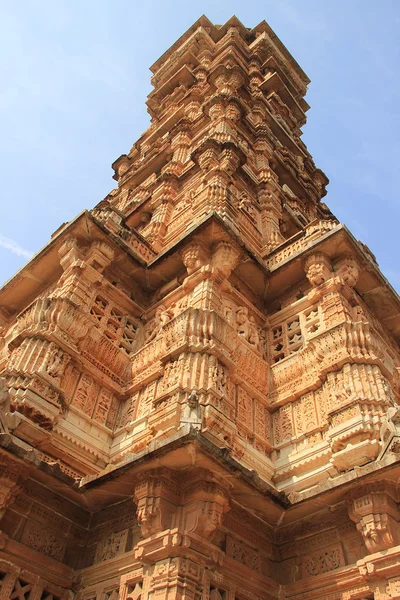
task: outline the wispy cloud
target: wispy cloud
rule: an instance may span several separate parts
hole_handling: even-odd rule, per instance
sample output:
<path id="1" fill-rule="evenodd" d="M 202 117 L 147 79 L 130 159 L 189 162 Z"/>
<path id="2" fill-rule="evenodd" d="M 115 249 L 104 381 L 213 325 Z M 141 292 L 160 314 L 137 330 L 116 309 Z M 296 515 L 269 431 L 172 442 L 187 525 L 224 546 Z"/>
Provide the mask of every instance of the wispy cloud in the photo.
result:
<path id="1" fill-rule="evenodd" d="M 0 234 L 0 247 L 5 249 L 17 255 L 28 259 L 33 256 L 33 252 L 23 248 L 15 241 L 4 236 Z"/>

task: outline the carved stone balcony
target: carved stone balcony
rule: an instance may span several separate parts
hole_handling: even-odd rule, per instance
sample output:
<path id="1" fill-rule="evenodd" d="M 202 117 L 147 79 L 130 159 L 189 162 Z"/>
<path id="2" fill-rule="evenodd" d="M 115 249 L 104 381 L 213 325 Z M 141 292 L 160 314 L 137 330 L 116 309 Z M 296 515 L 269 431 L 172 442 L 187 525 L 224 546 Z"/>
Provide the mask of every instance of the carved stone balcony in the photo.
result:
<path id="1" fill-rule="evenodd" d="M 395 374 L 396 363 L 390 348 L 370 323 L 345 321 L 318 334 L 297 352 L 292 354 L 271 368 L 271 393 L 270 398 L 273 403 L 280 403 L 300 396 L 310 390 L 317 388 L 331 370 L 336 370 L 346 363 L 356 363 L 377 364 L 389 378 Z"/>
<path id="2" fill-rule="evenodd" d="M 228 364 L 235 363 L 237 378 L 242 376 L 249 380 L 259 391 L 266 392 L 268 384 L 268 366 L 261 356 L 259 351 L 237 335 L 236 330 L 224 319 L 215 312 L 192 308 L 189 308 L 169 321 L 162 329 L 157 337 L 132 356 L 132 384 L 133 388 L 147 378 L 153 378 L 162 371 L 162 364 L 167 358 L 188 350 L 192 352 L 205 352 L 216 355 Z"/>

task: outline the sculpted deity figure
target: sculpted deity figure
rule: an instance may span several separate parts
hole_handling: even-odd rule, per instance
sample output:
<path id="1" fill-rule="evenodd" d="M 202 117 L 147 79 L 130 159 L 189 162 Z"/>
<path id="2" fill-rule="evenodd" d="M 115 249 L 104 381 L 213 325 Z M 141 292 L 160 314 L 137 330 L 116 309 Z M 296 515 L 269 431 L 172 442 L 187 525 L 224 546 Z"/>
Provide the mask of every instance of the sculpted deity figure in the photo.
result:
<path id="1" fill-rule="evenodd" d="M 227 380 L 225 372 L 223 365 L 218 362 L 213 369 L 212 374 L 212 378 L 215 384 L 216 389 L 222 394 L 226 393 L 227 384 Z"/>
<path id="2" fill-rule="evenodd" d="M 310 282 L 312 286 L 316 287 L 322 284 L 326 281 L 331 277 L 332 273 L 330 262 L 326 256 L 321 253 L 316 253 L 308 257 L 305 262 L 305 270 L 307 278 Z"/>
<path id="3" fill-rule="evenodd" d="M 199 429 L 201 425 L 201 411 L 199 403 L 198 391 L 196 387 L 194 387 L 188 396 L 187 401 L 182 413 L 181 424 L 189 423 L 197 429 Z"/>
<path id="4" fill-rule="evenodd" d="M 248 315 L 248 309 L 245 307 L 239 307 L 237 311 L 236 316 L 237 332 L 239 336 L 243 337 L 247 340 L 249 339 L 250 331 L 250 321 Z"/>
<path id="5" fill-rule="evenodd" d="M 234 319 L 233 310 L 231 306 L 230 305 L 226 305 L 225 307 L 224 305 L 224 316 L 230 325 L 233 325 L 234 323 Z"/>
<path id="6" fill-rule="evenodd" d="M 52 377 L 56 379 L 60 379 L 63 375 L 69 358 L 61 349 L 56 349 L 56 347 L 53 347 L 48 361 L 46 370 L 48 374 Z"/>
<path id="7" fill-rule="evenodd" d="M 359 321 L 368 322 L 368 317 L 367 317 L 363 308 L 361 305 L 358 304 L 353 307 L 353 313 L 354 321 Z"/>
<path id="8" fill-rule="evenodd" d="M 388 408 L 385 418 L 382 420 L 382 424 L 380 430 L 380 437 L 383 444 L 393 435 L 400 434 L 400 405 L 393 405 Z"/>
<path id="9" fill-rule="evenodd" d="M 263 358 L 266 359 L 267 355 L 268 341 L 268 331 L 266 328 L 262 328 L 260 332 L 259 337 L 260 338 L 259 345 L 259 350 Z"/>
<path id="10" fill-rule="evenodd" d="M 167 309 L 165 305 L 161 304 L 157 309 L 155 314 L 154 323 L 154 328 L 147 331 L 146 344 L 153 340 L 161 334 L 163 328 L 172 318 L 173 314 L 171 309 Z"/>
<path id="11" fill-rule="evenodd" d="M 249 319 L 249 331 L 248 342 L 252 345 L 258 348 L 260 343 L 260 337 L 258 331 L 258 329 L 255 322 L 255 319 L 252 315 Z"/>
<path id="12" fill-rule="evenodd" d="M 256 211 L 248 195 L 244 192 L 243 192 L 240 197 L 239 204 L 239 209 L 243 210 L 245 212 L 249 215 L 251 219 L 255 220 L 256 218 Z"/>

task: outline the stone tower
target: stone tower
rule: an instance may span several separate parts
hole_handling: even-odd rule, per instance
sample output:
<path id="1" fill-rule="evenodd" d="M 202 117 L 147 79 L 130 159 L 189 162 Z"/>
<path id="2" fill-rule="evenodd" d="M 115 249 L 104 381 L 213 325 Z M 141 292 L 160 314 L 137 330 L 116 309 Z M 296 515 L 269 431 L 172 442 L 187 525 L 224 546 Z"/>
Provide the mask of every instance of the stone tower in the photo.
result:
<path id="1" fill-rule="evenodd" d="M 301 140 L 301 127 L 305 124 L 307 76 L 265 22 L 249 30 L 234 17 L 221 27 L 202 16 L 152 67 L 154 89 L 147 98 L 151 125 L 130 151 L 114 161 L 116 187 L 102 202 L 57 230 L 48 244 L 0 291 L 2 335 L 0 362 L 0 461 L 1 469 L 0 598 L 20 600 L 284 600 L 354 600 L 400 598 L 399 462 L 400 456 L 399 366 L 400 300 L 381 274 L 373 255 L 334 217 L 322 201 L 328 181 Z"/>

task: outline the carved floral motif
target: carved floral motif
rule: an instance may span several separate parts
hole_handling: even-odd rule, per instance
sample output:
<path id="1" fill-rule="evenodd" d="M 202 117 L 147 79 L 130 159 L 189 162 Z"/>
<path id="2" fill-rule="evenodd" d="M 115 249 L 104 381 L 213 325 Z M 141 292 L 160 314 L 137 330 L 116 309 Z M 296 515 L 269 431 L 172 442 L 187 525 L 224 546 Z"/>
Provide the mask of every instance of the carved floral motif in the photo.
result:
<path id="1" fill-rule="evenodd" d="M 307 556 L 303 561 L 303 568 L 305 576 L 314 576 L 337 569 L 344 565 L 344 559 L 342 550 L 340 545 L 333 546 L 319 552 Z"/>

